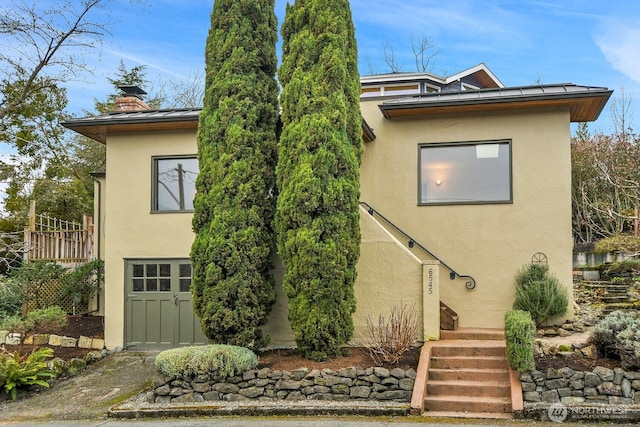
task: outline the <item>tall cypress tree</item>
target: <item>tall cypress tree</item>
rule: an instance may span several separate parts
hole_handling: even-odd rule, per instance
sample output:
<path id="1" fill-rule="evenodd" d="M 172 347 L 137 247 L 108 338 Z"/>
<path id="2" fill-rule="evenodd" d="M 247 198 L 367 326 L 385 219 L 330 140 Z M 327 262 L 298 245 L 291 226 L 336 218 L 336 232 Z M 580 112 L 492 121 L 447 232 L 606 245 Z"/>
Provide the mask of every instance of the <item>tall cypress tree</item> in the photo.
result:
<path id="1" fill-rule="evenodd" d="M 319 360 L 338 355 L 341 347 L 351 338 L 353 331 L 352 314 L 355 310 L 354 284 L 360 243 L 359 216 L 359 171 L 362 143 L 359 98 L 360 89 L 355 36 L 348 0 L 297 0 L 293 5 L 288 5 L 282 30 L 283 40 L 282 64 L 278 73 L 282 88 L 281 98 L 283 131 L 279 142 L 277 177 L 279 193 L 276 214 L 276 222 L 278 249 L 286 267 L 284 288 L 289 300 L 289 318 L 298 347 L 308 358 Z"/>
<path id="2" fill-rule="evenodd" d="M 277 65 L 275 46 L 277 39 L 277 20 L 274 13 L 274 0 L 215 0 L 211 17 L 211 25 L 206 44 L 206 74 L 204 103 L 197 133 L 199 167 L 194 208 L 193 228 L 196 234 L 191 253 L 193 264 L 193 281 L 192 288 L 194 308 L 200 318 L 203 331 L 212 341 L 256 348 L 266 343 L 259 327 L 265 323 L 275 298 L 274 282 L 270 274 L 272 253 L 275 245 L 272 225 L 275 208 L 275 182 L 277 105 L 278 87 L 275 77 Z"/>

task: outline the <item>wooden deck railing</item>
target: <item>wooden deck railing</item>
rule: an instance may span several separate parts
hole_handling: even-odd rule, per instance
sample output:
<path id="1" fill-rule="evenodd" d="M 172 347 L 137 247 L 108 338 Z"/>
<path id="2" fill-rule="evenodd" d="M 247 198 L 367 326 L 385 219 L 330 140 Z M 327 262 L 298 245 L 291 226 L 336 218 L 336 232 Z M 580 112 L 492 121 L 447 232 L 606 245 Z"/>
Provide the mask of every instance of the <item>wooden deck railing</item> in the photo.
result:
<path id="1" fill-rule="evenodd" d="M 25 262 L 34 261 L 50 261 L 62 263 L 80 263 L 87 262 L 93 258 L 94 245 L 93 238 L 94 230 L 93 217 L 84 215 L 82 224 L 60 220 L 40 215 L 35 215 L 34 208 L 29 217 L 29 226 L 25 228 L 24 235 L 25 249 L 23 257 Z"/>

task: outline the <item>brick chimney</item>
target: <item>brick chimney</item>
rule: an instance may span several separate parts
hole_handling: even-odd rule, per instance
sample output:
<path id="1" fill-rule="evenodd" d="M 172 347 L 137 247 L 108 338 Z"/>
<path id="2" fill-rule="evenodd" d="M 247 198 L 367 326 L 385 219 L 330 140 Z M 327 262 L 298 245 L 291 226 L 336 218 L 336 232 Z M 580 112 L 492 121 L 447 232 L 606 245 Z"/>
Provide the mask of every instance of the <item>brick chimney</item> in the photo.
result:
<path id="1" fill-rule="evenodd" d="M 121 96 L 115 99 L 115 111 L 135 111 L 148 110 L 151 108 L 142 100 L 142 96 L 147 94 L 146 92 L 137 86 L 133 85 L 123 85 L 118 87 L 122 92 Z"/>

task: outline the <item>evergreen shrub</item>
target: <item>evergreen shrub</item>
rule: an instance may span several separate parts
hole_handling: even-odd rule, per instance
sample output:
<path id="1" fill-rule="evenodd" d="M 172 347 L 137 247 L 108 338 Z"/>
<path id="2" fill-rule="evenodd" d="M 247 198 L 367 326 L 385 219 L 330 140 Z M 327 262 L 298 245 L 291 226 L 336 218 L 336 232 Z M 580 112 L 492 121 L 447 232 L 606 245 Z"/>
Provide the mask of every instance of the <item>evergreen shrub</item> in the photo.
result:
<path id="1" fill-rule="evenodd" d="M 354 284 L 360 247 L 359 210 L 359 171 L 362 148 L 361 115 L 359 109 L 360 84 L 357 63 L 357 49 L 350 7 L 348 0 L 299 0 L 288 5 L 282 29 L 283 45 L 282 64 L 278 73 L 281 84 L 282 132 L 279 142 L 279 156 L 276 172 L 279 193 L 275 219 L 278 249 L 286 268 L 283 286 L 289 302 L 289 320 L 299 349 L 308 359 L 321 360 L 341 354 L 341 347 L 351 339 L 353 332 L 352 314 L 355 310 Z"/>
<path id="2" fill-rule="evenodd" d="M 521 310 L 510 310 L 505 315 L 505 328 L 506 350 L 507 358 L 512 368 L 520 372 L 535 370 L 534 355 L 534 349 L 536 326 L 531 317 L 529 312 Z"/>
<path id="3" fill-rule="evenodd" d="M 550 274 L 546 265 L 533 263 L 520 269 L 515 276 L 516 294 L 513 309 L 528 311 L 537 326 L 554 316 L 563 315 L 567 312 L 569 300 L 566 288 L 560 283 L 558 279 Z"/>
<path id="4" fill-rule="evenodd" d="M 276 136 L 278 112 L 278 86 L 275 77 L 277 62 L 276 56 L 277 26 L 273 0 L 216 0 L 213 6 L 210 29 L 206 44 L 206 76 L 204 101 L 197 134 L 199 171 L 194 202 L 193 228 L 196 234 L 191 250 L 193 265 L 192 290 L 194 309 L 200 319 L 203 332 L 213 343 L 246 346 L 256 349 L 265 346 L 269 338 L 262 335 L 261 326 L 265 324 L 275 299 L 275 283 L 271 273 L 275 241 L 272 225 L 275 208 L 275 165 L 277 157 Z"/>
<path id="5" fill-rule="evenodd" d="M 159 353 L 155 360 L 156 366 L 161 373 L 170 377 L 178 377 L 203 375 L 225 377 L 230 377 L 255 368 L 259 362 L 255 353 L 248 349 L 243 347 L 228 345 L 213 344 L 202 346 L 193 346 L 170 349 Z"/>

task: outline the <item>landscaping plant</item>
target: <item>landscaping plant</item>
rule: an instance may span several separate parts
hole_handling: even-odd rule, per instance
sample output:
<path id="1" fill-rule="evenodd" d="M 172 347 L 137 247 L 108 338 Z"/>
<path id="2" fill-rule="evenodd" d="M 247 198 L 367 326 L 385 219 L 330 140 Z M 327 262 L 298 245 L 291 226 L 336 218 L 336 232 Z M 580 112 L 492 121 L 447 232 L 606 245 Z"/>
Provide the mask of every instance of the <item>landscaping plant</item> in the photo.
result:
<path id="1" fill-rule="evenodd" d="M 566 288 L 560 283 L 558 279 L 550 274 L 546 265 L 536 263 L 532 263 L 519 270 L 515 277 L 516 289 L 516 294 L 513 309 L 528 311 L 538 327 L 553 316 L 563 315 L 567 312 L 569 300 Z"/>
<path id="2" fill-rule="evenodd" d="M 230 377 L 255 368 L 259 362 L 255 353 L 248 349 L 243 347 L 228 345 L 214 345 L 182 347 L 163 351 L 156 356 L 155 362 L 156 366 L 161 373 L 170 377 L 181 377 L 202 375 L 211 376 Z"/>
<path id="3" fill-rule="evenodd" d="M 592 328 L 589 341 L 596 346 L 600 355 L 610 357 L 614 357 L 620 359 L 624 368 L 640 368 L 640 313 L 633 311 L 614 311 L 608 315 Z"/>
<path id="4" fill-rule="evenodd" d="M 53 306 L 48 308 L 33 310 L 28 313 L 24 318 L 19 315 L 15 315 L 5 319 L 0 324 L 0 330 L 8 331 L 10 333 L 19 333 L 21 342 L 26 338 L 27 334 L 35 330 L 49 330 L 58 329 L 66 326 L 67 322 L 66 313 L 59 306 Z"/>
<path id="5" fill-rule="evenodd" d="M 505 330 L 506 352 L 507 358 L 511 367 L 520 372 L 530 371 L 535 369 L 534 356 L 534 349 L 536 326 L 528 311 L 518 310 L 510 310 L 505 315 Z"/>
<path id="6" fill-rule="evenodd" d="M 401 358 L 411 347 L 415 341 L 421 325 L 418 319 L 414 303 L 409 306 L 403 303 L 392 306 L 388 317 L 381 314 L 378 316 L 377 321 L 370 315 L 366 318 L 368 337 L 364 339 L 365 344 L 374 363 L 379 366 L 385 364 L 396 364 Z"/>
<path id="7" fill-rule="evenodd" d="M 86 307 L 91 298 L 95 296 L 99 289 L 104 279 L 104 261 L 100 260 L 93 260 L 93 261 L 83 264 L 67 272 L 61 280 L 63 284 L 60 294 L 61 298 L 70 297 L 73 301 L 75 306 Z"/>
<path id="8" fill-rule="evenodd" d="M 278 85 L 275 76 L 277 65 L 275 46 L 277 38 L 277 26 L 273 0 L 215 0 L 211 17 L 211 25 L 206 45 L 206 75 L 204 103 L 200 118 L 197 137 L 199 169 L 194 204 L 193 228 L 196 234 L 191 250 L 193 265 L 192 289 L 194 310 L 200 319 L 203 332 L 214 343 L 239 345 L 260 349 L 269 339 L 263 336 L 260 327 L 265 324 L 275 299 L 275 283 L 270 273 L 275 243 L 272 225 L 275 208 L 275 176 Z"/>
<path id="9" fill-rule="evenodd" d="M 15 400 L 17 396 L 17 392 L 18 388 L 37 385 L 35 386 L 50 387 L 46 380 L 56 377 L 48 368 L 47 359 L 53 356 L 53 350 L 45 347 L 35 349 L 28 355 L 21 356 L 18 352 L 13 353 L 3 352 L 0 356 L 0 387 Z"/>
<path id="10" fill-rule="evenodd" d="M 281 84 L 282 132 L 279 142 L 279 155 L 277 168 L 278 196 L 276 222 L 278 249 L 285 266 L 284 287 L 289 303 L 289 319 L 298 348 L 308 359 L 321 360 L 338 355 L 353 335 L 352 314 L 355 310 L 354 286 L 360 242 L 359 217 L 359 170 L 362 147 L 361 115 L 359 109 L 360 84 L 357 63 L 357 49 L 349 2 L 345 0 L 299 0 L 288 5 L 282 29 L 283 45 L 282 63 L 278 73 Z"/>
<path id="11" fill-rule="evenodd" d="M 2 276 L 0 279 L 0 322 L 9 317 L 20 314 L 21 312 L 23 301 L 23 295 L 20 286 L 14 281 L 10 280 L 6 277 Z"/>

